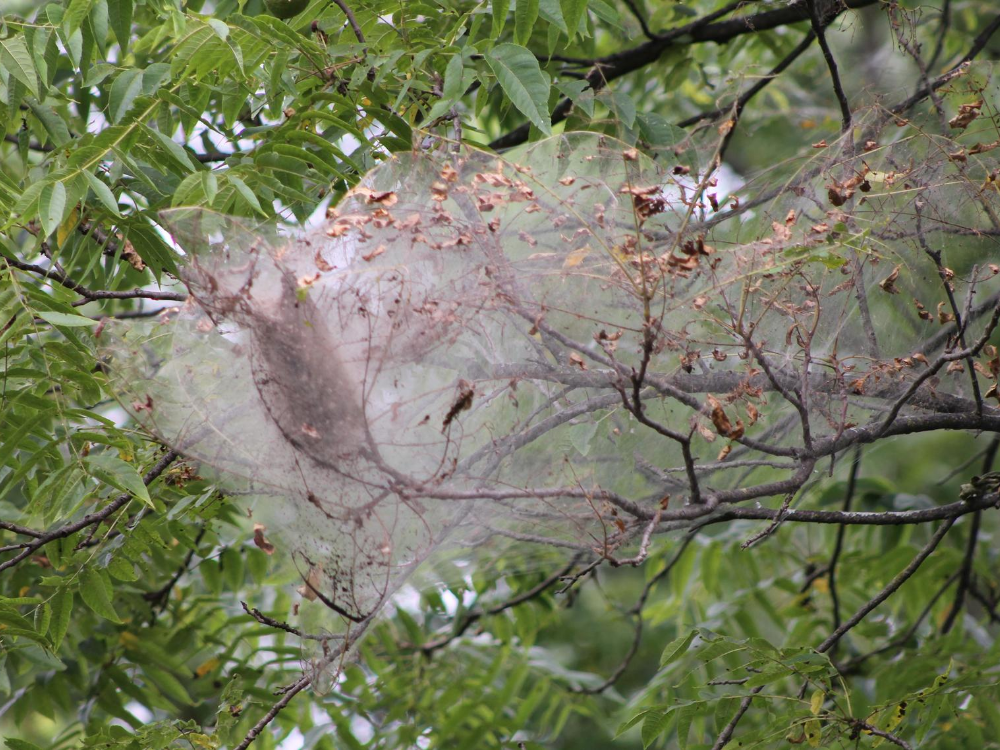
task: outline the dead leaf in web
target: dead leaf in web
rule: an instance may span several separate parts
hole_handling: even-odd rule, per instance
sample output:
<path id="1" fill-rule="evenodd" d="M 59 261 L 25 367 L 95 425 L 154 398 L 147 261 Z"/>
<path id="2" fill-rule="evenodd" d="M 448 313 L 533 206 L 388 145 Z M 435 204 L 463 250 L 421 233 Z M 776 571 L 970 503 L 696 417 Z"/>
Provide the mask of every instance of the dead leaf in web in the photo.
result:
<path id="1" fill-rule="evenodd" d="M 880 288 L 887 293 L 892 294 L 896 294 L 900 291 L 896 288 L 895 283 L 898 278 L 901 266 L 897 265 L 889 275 L 879 283 Z"/>
<path id="2" fill-rule="evenodd" d="M 267 540 L 264 534 L 267 527 L 260 523 L 255 523 L 253 527 L 253 538 L 254 544 L 268 555 L 273 555 L 275 548 L 271 542 Z"/>
<path id="3" fill-rule="evenodd" d="M 379 204 L 387 207 L 395 205 L 398 201 L 396 193 L 392 191 L 375 191 L 365 187 L 358 187 L 354 190 L 365 197 L 365 204 Z"/>
<path id="4" fill-rule="evenodd" d="M 320 588 L 322 586 L 323 570 L 322 566 L 313 564 L 310 568 L 302 586 L 299 586 L 296 590 L 301 596 L 310 601 L 316 601 Z"/>
<path id="5" fill-rule="evenodd" d="M 568 254 L 562 265 L 562 269 L 569 269 L 580 265 L 589 253 L 591 249 L 588 244 L 584 246 L 572 251 Z"/>
<path id="6" fill-rule="evenodd" d="M 668 203 L 662 193 L 662 188 L 657 185 L 647 187 L 638 187 L 628 186 L 620 188 L 620 193 L 632 195 L 634 209 L 640 219 L 645 220 L 651 216 L 665 211 Z"/>
<path id="7" fill-rule="evenodd" d="M 443 421 L 442 429 L 447 429 L 457 416 L 463 411 L 469 410 L 472 406 L 474 395 L 474 390 L 471 384 L 464 380 L 459 380 L 458 387 L 460 392 L 449 409 Z"/>
<path id="8" fill-rule="evenodd" d="M 707 400 L 711 409 L 710 416 L 715 427 L 719 434 L 725 437 L 733 439 L 738 439 L 742 437 L 745 430 L 743 420 L 737 420 L 735 427 L 731 422 L 726 414 L 720 401 L 712 395 L 708 393 Z"/>
<path id="9" fill-rule="evenodd" d="M 316 267 L 320 272 L 328 272 L 334 270 L 335 267 L 329 263 L 324 259 L 320 250 L 317 250 L 314 259 Z"/>
<path id="10" fill-rule="evenodd" d="M 939 323 L 943 325 L 952 322 L 956 319 L 954 314 L 949 312 L 945 312 L 943 308 L 946 303 L 942 301 L 937 304 L 937 315 Z"/>
<path id="11" fill-rule="evenodd" d="M 958 113 L 954 117 L 949 120 L 949 126 L 953 129 L 965 129 L 978 117 L 985 102 L 981 99 L 975 102 L 960 105 Z"/>

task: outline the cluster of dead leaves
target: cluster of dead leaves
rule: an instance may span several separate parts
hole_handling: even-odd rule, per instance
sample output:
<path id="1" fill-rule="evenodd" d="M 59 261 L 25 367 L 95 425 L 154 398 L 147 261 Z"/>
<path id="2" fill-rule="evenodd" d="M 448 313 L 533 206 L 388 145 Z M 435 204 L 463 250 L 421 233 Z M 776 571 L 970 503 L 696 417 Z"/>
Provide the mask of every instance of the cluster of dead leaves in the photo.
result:
<path id="1" fill-rule="evenodd" d="M 985 102 L 981 99 L 975 102 L 960 105 L 958 112 L 954 117 L 949 120 L 949 126 L 953 129 L 966 129 L 979 115 L 981 110 Z"/>
<path id="2" fill-rule="evenodd" d="M 831 204 L 837 207 L 844 205 L 854 194 L 856 189 L 860 189 L 863 193 L 871 190 L 871 183 L 865 178 L 870 171 L 867 165 L 863 165 L 862 169 L 843 182 L 833 179 L 828 187 L 828 198 Z"/>
<path id="3" fill-rule="evenodd" d="M 651 216 L 662 213 L 668 208 L 668 202 L 660 186 L 641 187 L 627 186 L 620 189 L 619 193 L 631 196 L 635 213 L 641 223 L 646 221 Z"/>
<path id="4" fill-rule="evenodd" d="M 707 400 L 710 410 L 710 417 L 717 432 L 722 436 L 731 439 L 737 439 L 742 438 L 745 432 L 745 427 L 744 423 L 741 419 L 737 419 L 735 426 L 727 415 L 720 401 L 711 394 L 707 394 Z"/>

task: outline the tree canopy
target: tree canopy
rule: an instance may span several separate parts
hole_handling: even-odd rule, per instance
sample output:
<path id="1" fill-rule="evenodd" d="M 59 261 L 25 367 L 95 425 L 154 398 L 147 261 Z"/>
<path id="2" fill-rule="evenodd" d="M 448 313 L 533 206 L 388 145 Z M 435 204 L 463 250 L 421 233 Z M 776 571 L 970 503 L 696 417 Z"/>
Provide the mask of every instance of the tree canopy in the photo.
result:
<path id="1" fill-rule="evenodd" d="M 774 0 L 515 0 L 511 1 L 229 0 L 7 0 L 0 36 L 0 732 L 12 750 L 40 748 L 781 747 L 1000 747 L 999 475 L 994 464 L 1000 441 L 1000 78 L 1000 15 L 988 0 Z"/>

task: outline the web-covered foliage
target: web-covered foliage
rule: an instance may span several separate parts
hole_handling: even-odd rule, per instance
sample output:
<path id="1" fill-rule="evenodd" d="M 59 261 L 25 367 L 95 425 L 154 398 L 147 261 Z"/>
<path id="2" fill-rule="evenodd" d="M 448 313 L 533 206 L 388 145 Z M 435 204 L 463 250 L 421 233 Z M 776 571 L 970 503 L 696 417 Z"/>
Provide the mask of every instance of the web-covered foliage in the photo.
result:
<path id="1" fill-rule="evenodd" d="M 725 196 L 715 181 L 716 156 L 724 137 L 685 140 L 655 161 L 609 137 L 586 133 L 560 135 L 503 156 L 447 147 L 388 158 L 316 226 L 290 237 L 205 211 L 175 211 L 163 217 L 190 260 L 184 275 L 191 301 L 150 328 L 117 324 L 105 331 L 117 383 L 134 418 L 181 452 L 251 482 L 251 492 L 268 497 L 256 510 L 297 559 L 306 592 L 349 620 L 364 621 L 432 552 L 495 543 L 556 546 L 575 556 L 638 564 L 646 555 L 651 535 L 735 513 L 744 502 L 778 496 L 788 505 L 818 468 L 855 443 L 948 426 L 959 414 L 996 422 L 997 353 L 987 341 L 996 323 L 998 215 L 996 85 L 981 72 L 958 75 L 945 92 L 956 113 L 949 129 L 897 137 L 892 116 L 869 112 L 859 144 L 835 143 Z"/>

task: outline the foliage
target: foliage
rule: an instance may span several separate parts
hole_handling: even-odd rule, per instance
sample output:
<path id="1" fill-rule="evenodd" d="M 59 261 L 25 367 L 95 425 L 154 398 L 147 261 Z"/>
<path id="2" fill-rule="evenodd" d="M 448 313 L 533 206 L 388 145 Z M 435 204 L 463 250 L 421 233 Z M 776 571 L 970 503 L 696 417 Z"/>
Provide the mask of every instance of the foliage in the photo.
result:
<path id="1" fill-rule="evenodd" d="M 1000 736 L 996 484 L 991 474 L 1000 423 L 997 407 L 998 109 L 995 8 L 984 0 L 955 0 L 934 14 L 910 2 L 645 2 L 600 0 L 217 2 L 72 0 L 6 5 L 0 35 L 0 344 L 4 345 L 0 411 L 0 721 L 12 747 L 474 747 L 616 747 L 995 747 Z M 346 603 L 315 556 L 351 535 L 305 487 L 280 462 L 316 460 L 239 421 L 254 469 L 191 436 L 222 419 L 179 402 L 164 413 L 158 376 L 238 409 L 254 401 L 228 377 L 243 360 L 234 338 L 269 318 L 261 295 L 241 318 L 211 284 L 240 265 L 212 266 L 219 237 L 180 215 L 218 224 L 234 258 L 249 257 L 265 226 L 307 224 L 308 261 L 328 248 L 385 247 L 339 266 L 338 288 L 327 275 L 290 291 L 300 305 L 319 307 L 388 268 L 458 257 L 429 276 L 427 301 L 477 302 L 440 358 L 372 356 L 379 335 L 356 338 L 360 359 L 417 374 L 434 400 L 435 437 L 414 443 L 402 429 L 377 441 L 401 452 L 438 445 L 447 460 L 499 444 L 491 470 L 451 473 L 445 460 L 423 484 L 363 456 L 325 458 L 337 474 L 396 495 L 435 540 L 426 568 Z M 463 188 L 475 211 L 427 229 L 423 248 L 392 241 L 377 221 L 461 215 Z M 419 503 L 470 498 L 491 498 L 490 515 L 434 515 Z M 275 236 L 257 254 L 281 273 L 294 266 Z M 197 350 L 198 315 L 234 328 Z M 471 384 L 457 378 L 483 341 L 495 343 Z M 324 514 L 282 527 L 281 513 L 312 507 Z M 304 381 L 323 371 L 314 357 L 300 361 Z M 285 329 L 283 346 L 322 333 Z M 436 544 L 465 520 L 461 545 Z M 507 175 L 488 191 L 474 175 Z M 725 183 L 734 168 L 747 183 Z"/>

